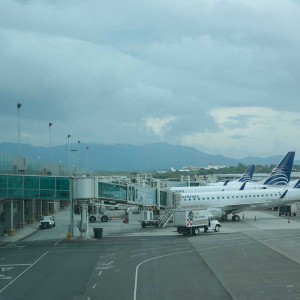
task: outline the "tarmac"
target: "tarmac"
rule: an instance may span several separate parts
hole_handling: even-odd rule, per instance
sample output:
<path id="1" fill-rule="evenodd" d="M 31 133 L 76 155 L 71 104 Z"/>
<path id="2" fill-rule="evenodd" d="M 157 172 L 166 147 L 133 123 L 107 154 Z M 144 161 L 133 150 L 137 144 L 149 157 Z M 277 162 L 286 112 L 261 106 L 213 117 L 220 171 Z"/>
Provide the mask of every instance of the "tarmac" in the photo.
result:
<path id="1" fill-rule="evenodd" d="M 240 222 L 225 221 L 221 223 L 222 227 L 220 231 L 222 233 L 227 233 L 242 232 L 249 235 L 253 232 L 264 232 L 270 229 L 277 230 L 281 230 L 300 229 L 300 216 L 292 217 L 278 217 L 278 212 L 272 211 L 246 211 L 239 214 L 241 218 Z M 131 224 L 125 224 L 120 220 L 113 220 L 106 223 L 99 222 L 95 223 L 89 223 L 88 227 L 88 236 L 93 237 L 93 228 L 103 228 L 103 236 L 117 237 L 121 235 L 126 236 L 146 236 L 169 235 L 178 235 L 174 228 L 171 224 L 162 229 L 158 229 L 154 227 L 141 228 L 140 222 L 136 222 Z M 4 235 L 0 236 L 0 244 L 7 243 L 14 243 L 30 236 L 39 230 L 39 222 L 28 224 L 23 228 L 16 229 L 15 235 Z M 64 230 L 63 234 L 66 238 L 70 217 L 70 212 L 69 207 L 67 207 L 54 214 L 55 218 L 57 224 L 64 224 Z M 74 216 L 74 239 L 79 238 L 81 234 L 75 224 L 80 220 L 79 216 Z"/>

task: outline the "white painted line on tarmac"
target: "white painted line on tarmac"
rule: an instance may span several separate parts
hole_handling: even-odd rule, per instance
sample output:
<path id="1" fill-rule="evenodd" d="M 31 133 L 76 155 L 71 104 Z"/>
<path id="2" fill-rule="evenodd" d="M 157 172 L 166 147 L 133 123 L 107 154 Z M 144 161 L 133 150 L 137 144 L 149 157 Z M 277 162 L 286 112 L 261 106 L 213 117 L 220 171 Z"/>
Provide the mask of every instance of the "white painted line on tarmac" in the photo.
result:
<path id="1" fill-rule="evenodd" d="M 136 257 L 146 255 L 146 253 L 142 253 L 142 254 L 133 255 L 130 257 Z"/>
<path id="2" fill-rule="evenodd" d="M 2 267 L 15 266 L 29 266 L 32 264 L 6 264 L 4 265 L 0 265 L 1 269 Z"/>
<path id="3" fill-rule="evenodd" d="M 115 262 L 113 261 L 110 262 L 104 265 L 106 265 L 107 266 Z"/>
<path id="4" fill-rule="evenodd" d="M 92 288 L 95 289 L 97 284 L 98 283 L 95 283 Z"/>
<path id="5" fill-rule="evenodd" d="M 253 243 L 253 241 L 247 241 L 249 242 L 244 242 L 236 244 L 227 245 L 223 245 L 210 247 L 199 249 L 184 251 L 173 253 L 171 253 L 155 257 L 143 261 L 137 265 L 135 273 L 134 293 L 134 295 L 133 300 L 136 300 L 137 298 L 137 289 L 138 273 L 140 266 L 150 261 L 151 261 L 167 257 L 172 256 L 189 253 L 196 252 L 198 252 L 208 250 L 222 248 L 227 247 L 231 247 L 239 245 L 243 245 Z"/>
<path id="6" fill-rule="evenodd" d="M 99 271 L 98 276 L 101 276 L 102 272 L 103 271 Z"/>
<path id="7" fill-rule="evenodd" d="M 50 251 L 45 252 L 42 256 L 41 256 L 33 263 L 21 273 L 13 280 L 0 290 L 0 294 L 1 293 L 8 287 L 12 284 L 20 277 L 26 272 L 40 260 Z"/>
<path id="8" fill-rule="evenodd" d="M 61 241 L 65 239 L 61 239 L 59 240 L 53 245 L 57 246 L 57 244 Z"/>

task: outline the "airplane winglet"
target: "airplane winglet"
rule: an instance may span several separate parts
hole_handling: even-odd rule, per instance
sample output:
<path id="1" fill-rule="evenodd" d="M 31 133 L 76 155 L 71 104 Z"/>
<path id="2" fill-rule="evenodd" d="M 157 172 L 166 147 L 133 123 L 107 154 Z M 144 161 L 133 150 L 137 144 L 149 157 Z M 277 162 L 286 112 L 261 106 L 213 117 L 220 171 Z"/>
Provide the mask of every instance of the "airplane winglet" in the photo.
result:
<path id="1" fill-rule="evenodd" d="M 239 189 L 240 190 L 244 190 L 246 183 L 245 181 Z"/>
<path id="2" fill-rule="evenodd" d="M 281 196 L 280 199 L 283 199 L 288 191 L 287 189 Z"/>
<path id="3" fill-rule="evenodd" d="M 298 180 L 294 186 L 293 188 L 300 188 L 300 179 L 298 179 Z"/>
<path id="4" fill-rule="evenodd" d="M 223 185 L 226 186 L 229 181 L 229 179 L 227 179 L 224 183 Z"/>

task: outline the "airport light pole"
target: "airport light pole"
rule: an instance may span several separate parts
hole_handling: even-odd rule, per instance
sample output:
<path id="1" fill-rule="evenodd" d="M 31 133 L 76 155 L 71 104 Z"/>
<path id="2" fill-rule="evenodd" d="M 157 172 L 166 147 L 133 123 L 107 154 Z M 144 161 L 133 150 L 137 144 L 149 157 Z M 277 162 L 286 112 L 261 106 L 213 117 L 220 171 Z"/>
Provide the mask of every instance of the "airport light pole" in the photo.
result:
<path id="1" fill-rule="evenodd" d="M 86 153 L 86 165 L 87 175 L 88 173 L 88 161 L 89 163 L 88 158 L 88 152 L 90 151 L 88 151 L 90 147 L 88 145 L 86 148 L 87 152 Z"/>
<path id="2" fill-rule="evenodd" d="M 73 156 L 74 168 L 73 175 L 76 176 L 76 163 L 77 149 L 71 149 L 71 152 L 73 152 Z"/>
<path id="3" fill-rule="evenodd" d="M 52 122 L 49 122 L 49 156 L 50 162 L 52 162 L 52 158 L 51 147 L 51 128 L 53 124 Z"/>
<path id="4" fill-rule="evenodd" d="M 69 140 L 71 136 L 69 133 L 66 138 L 66 167 L 68 171 L 69 166 L 68 153 L 69 144 Z"/>
<path id="5" fill-rule="evenodd" d="M 18 119 L 18 155 L 20 155 L 20 126 L 19 115 L 19 111 L 22 105 L 21 103 L 17 103 Z"/>

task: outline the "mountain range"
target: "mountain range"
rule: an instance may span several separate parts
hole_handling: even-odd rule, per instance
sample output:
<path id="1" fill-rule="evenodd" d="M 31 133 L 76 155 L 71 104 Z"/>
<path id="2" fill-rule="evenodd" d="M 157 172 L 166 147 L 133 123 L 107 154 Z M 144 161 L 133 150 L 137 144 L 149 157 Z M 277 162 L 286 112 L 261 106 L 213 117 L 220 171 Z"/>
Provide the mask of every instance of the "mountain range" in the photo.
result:
<path id="1" fill-rule="evenodd" d="M 79 168 L 87 168 L 94 171 L 119 171 L 134 172 L 164 170 L 168 170 L 172 167 L 175 169 L 180 169 L 185 166 L 207 167 L 208 165 L 225 166 L 236 166 L 240 163 L 247 165 L 253 164 L 260 165 L 274 165 L 278 164 L 285 154 L 262 158 L 258 157 L 248 157 L 241 159 L 230 158 L 220 155 L 212 155 L 198 150 L 192 147 L 180 146 L 162 142 L 142 145 L 118 144 L 111 145 L 97 144 L 83 144 L 85 143 L 54 146 L 50 147 L 34 146 L 27 144 L 20 144 L 20 155 L 28 159 L 39 159 L 46 162 L 61 163 L 64 165 L 68 164 L 70 167 L 75 165 Z M 14 156 L 18 154 L 18 143 L 1 142 L 0 145 L 0 154 L 10 155 Z M 300 163 L 295 161 L 295 164 Z"/>

